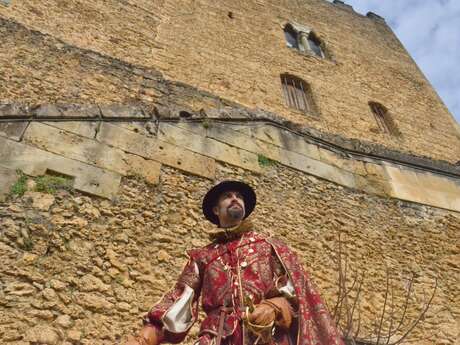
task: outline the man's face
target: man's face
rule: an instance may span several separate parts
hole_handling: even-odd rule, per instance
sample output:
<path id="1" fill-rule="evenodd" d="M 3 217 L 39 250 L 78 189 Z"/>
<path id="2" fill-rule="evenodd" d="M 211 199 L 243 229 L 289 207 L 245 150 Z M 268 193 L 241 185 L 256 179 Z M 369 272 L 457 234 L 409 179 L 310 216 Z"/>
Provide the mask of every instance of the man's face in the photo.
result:
<path id="1" fill-rule="evenodd" d="M 235 191 L 226 191 L 220 195 L 217 204 L 213 209 L 214 214 L 219 218 L 221 224 L 234 224 L 243 219 L 245 214 L 245 209 L 244 200 L 242 196 L 239 192 Z"/>

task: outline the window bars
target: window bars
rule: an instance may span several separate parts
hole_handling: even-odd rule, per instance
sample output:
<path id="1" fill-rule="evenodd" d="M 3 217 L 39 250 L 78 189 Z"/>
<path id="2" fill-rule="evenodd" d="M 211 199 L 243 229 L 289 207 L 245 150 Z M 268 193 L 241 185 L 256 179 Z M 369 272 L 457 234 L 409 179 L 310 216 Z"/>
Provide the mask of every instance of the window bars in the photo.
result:
<path id="1" fill-rule="evenodd" d="M 287 106 L 308 113 L 315 113 L 315 109 L 309 85 L 301 79 L 287 74 L 282 74 L 281 79 L 283 93 Z"/>
<path id="2" fill-rule="evenodd" d="M 387 109 L 382 104 L 375 102 L 369 102 L 369 105 L 379 128 L 383 133 L 394 135 L 398 135 L 400 134 L 389 113 Z"/>

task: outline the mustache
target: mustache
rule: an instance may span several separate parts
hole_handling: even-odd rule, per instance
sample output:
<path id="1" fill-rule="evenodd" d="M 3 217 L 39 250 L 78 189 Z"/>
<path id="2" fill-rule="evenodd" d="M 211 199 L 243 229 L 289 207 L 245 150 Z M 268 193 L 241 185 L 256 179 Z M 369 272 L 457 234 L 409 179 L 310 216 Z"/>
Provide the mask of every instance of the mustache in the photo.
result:
<path id="1" fill-rule="evenodd" d="M 228 207 L 229 208 L 235 205 L 238 205 L 241 209 L 242 207 L 242 206 L 239 202 L 235 201 L 231 203 Z"/>

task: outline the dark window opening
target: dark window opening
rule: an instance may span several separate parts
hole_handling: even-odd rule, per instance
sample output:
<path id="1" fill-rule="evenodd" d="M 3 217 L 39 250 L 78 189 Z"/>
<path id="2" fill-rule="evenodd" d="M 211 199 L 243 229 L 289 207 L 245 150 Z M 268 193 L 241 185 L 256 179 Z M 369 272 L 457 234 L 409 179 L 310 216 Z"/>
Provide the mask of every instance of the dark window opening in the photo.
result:
<path id="1" fill-rule="evenodd" d="M 386 107 L 379 103 L 375 102 L 368 102 L 378 126 L 381 132 L 393 135 L 401 135 Z"/>
<path id="2" fill-rule="evenodd" d="M 306 82 L 301 79 L 291 75 L 287 74 L 281 74 L 281 80 L 284 98 L 287 106 L 307 113 L 316 113 L 316 111 L 310 87 Z"/>
<path id="3" fill-rule="evenodd" d="M 292 48 L 299 49 L 298 44 L 298 40 L 297 38 L 298 32 L 294 30 L 294 28 L 290 25 L 289 24 L 285 26 L 284 31 L 286 42 L 288 47 Z"/>
<path id="4" fill-rule="evenodd" d="M 309 47 L 312 52 L 319 57 L 324 57 L 323 50 L 322 52 L 321 45 L 321 41 L 312 33 L 311 32 L 308 36 L 308 41 Z"/>

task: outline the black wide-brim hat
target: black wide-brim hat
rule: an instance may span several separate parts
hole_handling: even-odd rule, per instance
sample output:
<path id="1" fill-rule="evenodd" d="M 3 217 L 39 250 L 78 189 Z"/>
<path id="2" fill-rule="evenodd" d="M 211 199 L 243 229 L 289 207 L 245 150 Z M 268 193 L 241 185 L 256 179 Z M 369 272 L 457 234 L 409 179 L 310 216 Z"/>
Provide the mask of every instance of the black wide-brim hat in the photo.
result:
<path id="1" fill-rule="evenodd" d="M 211 222 L 219 226 L 219 220 L 217 216 L 213 213 L 213 207 L 216 206 L 217 202 L 219 198 L 222 193 L 230 190 L 237 191 L 242 195 L 244 201 L 245 207 L 245 213 L 244 218 L 246 218 L 251 214 L 255 207 L 256 203 L 256 195 L 253 189 L 247 184 L 241 181 L 227 180 L 219 183 L 210 189 L 206 194 L 203 199 L 202 206 L 203 213 L 206 218 Z"/>

